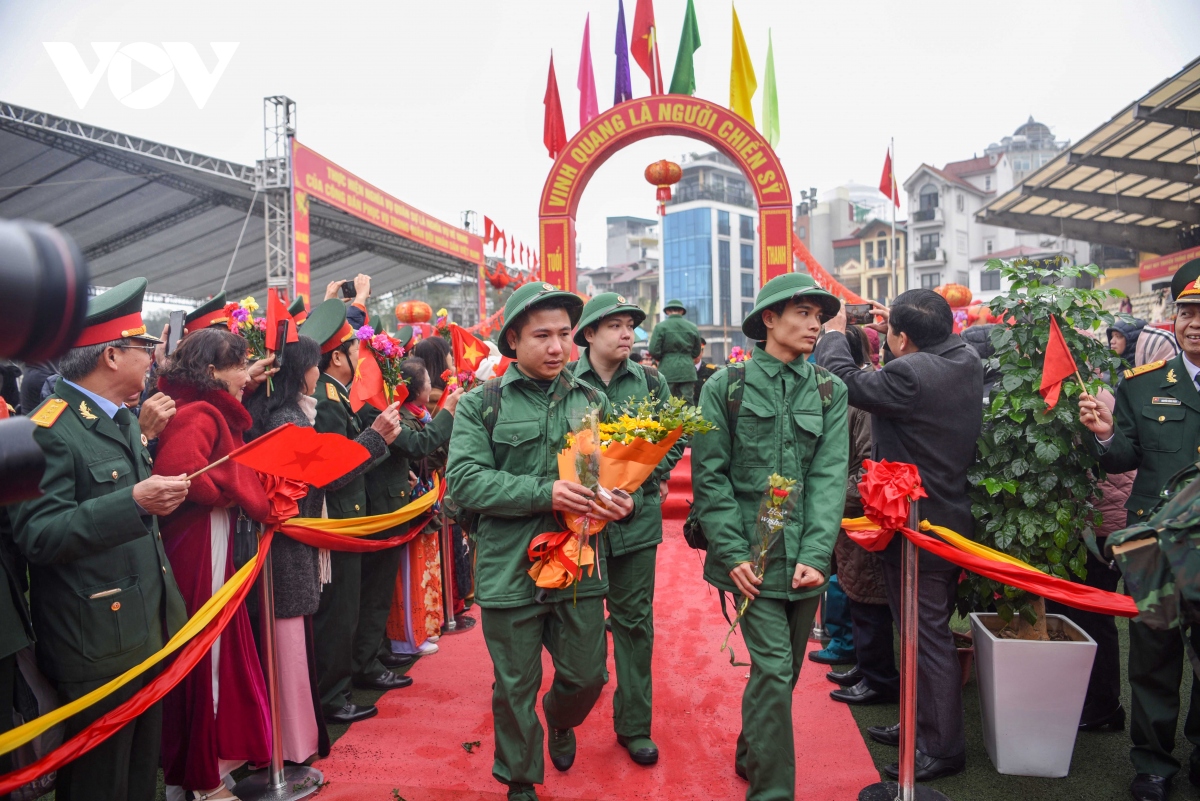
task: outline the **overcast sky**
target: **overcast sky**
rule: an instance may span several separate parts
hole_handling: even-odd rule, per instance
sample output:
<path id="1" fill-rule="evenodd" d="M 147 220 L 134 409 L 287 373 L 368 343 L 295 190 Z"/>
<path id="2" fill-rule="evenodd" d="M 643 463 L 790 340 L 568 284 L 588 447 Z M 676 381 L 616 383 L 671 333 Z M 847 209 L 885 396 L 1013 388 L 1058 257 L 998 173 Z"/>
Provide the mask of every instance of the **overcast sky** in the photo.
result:
<path id="1" fill-rule="evenodd" d="M 249 165 L 262 156 L 262 97 L 285 93 L 298 103 L 298 139 L 357 174 L 428 213 L 457 224 L 464 208 L 486 214 L 531 246 L 537 245 L 537 199 L 551 163 L 542 142 L 543 96 L 552 48 L 569 136 L 578 130 L 577 72 L 585 16 L 591 12 L 592 53 L 602 110 L 612 104 L 617 0 L 503 0 L 255 3 L 248 0 L 176 3 L 105 0 L 0 0 L 0 99 Z M 762 85 L 768 29 L 773 31 L 782 131 L 778 150 L 795 194 L 812 185 L 823 191 L 850 180 L 877 185 L 889 137 L 894 136 L 901 180 L 923 161 L 937 166 L 978 153 L 1032 116 L 1050 126 L 1058 138 L 1078 139 L 1200 54 L 1200 4 L 1197 0 L 952 2 L 741 0 L 737 11 Z M 78 106 L 42 43 L 71 42 L 89 69 L 97 63 L 90 42 L 193 42 L 209 69 L 217 62 L 209 41 L 240 43 L 202 110 L 178 79 L 166 101 L 151 109 L 128 109 L 102 79 L 83 109 Z M 706 147 L 689 139 L 655 138 L 627 147 L 599 169 L 583 198 L 577 219 L 585 266 L 603 265 L 606 215 L 655 216 L 654 190 L 641 177 L 646 163 Z M 702 45 L 696 56 L 698 96 L 728 105 L 731 34 L 730 0 L 695 0 Z M 656 0 L 664 73 L 670 81 L 686 0 Z M 634 95 L 648 93 L 647 79 L 633 66 Z M 134 68 L 133 90 L 155 76 Z M 636 0 L 625 0 L 626 23 L 631 26 Z"/>

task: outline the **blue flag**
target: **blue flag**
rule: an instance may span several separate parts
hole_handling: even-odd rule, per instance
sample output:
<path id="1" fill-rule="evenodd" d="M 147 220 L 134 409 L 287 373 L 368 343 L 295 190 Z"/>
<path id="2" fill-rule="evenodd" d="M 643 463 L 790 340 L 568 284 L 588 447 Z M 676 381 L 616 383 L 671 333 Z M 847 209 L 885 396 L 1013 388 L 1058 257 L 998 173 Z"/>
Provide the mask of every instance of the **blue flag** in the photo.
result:
<path id="1" fill-rule="evenodd" d="M 619 0 L 619 9 L 615 45 L 616 65 L 614 99 L 614 105 L 633 99 L 629 61 L 629 47 L 623 8 L 623 0 Z"/>

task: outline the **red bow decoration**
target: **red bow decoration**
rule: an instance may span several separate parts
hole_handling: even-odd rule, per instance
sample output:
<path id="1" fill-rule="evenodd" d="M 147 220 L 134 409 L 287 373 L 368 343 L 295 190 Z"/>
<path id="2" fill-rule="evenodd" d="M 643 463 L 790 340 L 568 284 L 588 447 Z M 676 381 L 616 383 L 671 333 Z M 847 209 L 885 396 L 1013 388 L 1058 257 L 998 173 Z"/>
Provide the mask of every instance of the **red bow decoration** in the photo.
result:
<path id="1" fill-rule="evenodd" d="M 269 501 L 270 510 L 265 523 L 269 526 L 276 526 L 287 520 L 299 516 L 298 500 L 306 496 L 309 489 L 309 484 L 294 479 L 271 475 L 256 471 L 257 476 L 264 489 Z"/>
<path id="2" fill-rule="evenodd" d="M 854 540 L 870 551 L 881 551 L 888 545 L 895 531 L 907 525 L 910 501 L 926 497 L 917 468 L 912 464 L 865 460 L 864 464 L 866 471 L 858 485 L 864 508 L 864 515 L 881 528 L 875 532 L 856 532 Z"/>

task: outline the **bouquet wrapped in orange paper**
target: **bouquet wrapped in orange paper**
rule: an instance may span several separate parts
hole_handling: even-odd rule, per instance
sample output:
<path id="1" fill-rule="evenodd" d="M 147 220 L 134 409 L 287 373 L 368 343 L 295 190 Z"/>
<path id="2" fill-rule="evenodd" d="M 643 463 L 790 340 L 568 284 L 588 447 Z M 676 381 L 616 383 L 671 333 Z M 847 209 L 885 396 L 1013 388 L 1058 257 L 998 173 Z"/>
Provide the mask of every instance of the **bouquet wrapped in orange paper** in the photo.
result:
<path id="1" fill-rule="evenodd" d="M 580 427 L 567 436 L 566 447 L 558 454 L 559 478 L 583 485 L 596 494 L 596 503 L 603 507 L 615 491 L 633 493 L 646 481 L 682 436 L 689 436 L 711 430 L 715 427 L 702 417 L 699 409 L 673 396 L 663 402 L 652 397 L 641 401 L 627 403 L 609 420 L 600 422 L 598 409 L 585 416 Z M 528 572 L 540 588 L 563 589 L 582 578 L 584 567 L 591 573 L 596 564 L 595 552 L 589 541 L 605 527 L 607 520 L 567 513 L 563 515 L 565 530 L 538 535 L 530 545 L 527 554 L 535 562 Z"/>

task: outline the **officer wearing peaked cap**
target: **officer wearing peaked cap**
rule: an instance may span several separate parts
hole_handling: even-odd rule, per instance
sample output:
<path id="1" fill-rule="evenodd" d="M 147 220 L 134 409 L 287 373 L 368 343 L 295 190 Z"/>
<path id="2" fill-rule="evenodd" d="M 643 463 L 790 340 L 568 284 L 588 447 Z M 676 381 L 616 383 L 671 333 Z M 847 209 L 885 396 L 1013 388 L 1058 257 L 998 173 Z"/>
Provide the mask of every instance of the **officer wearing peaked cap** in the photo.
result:
<path id="1" fill-rule="evenodd" d="M 288 306 L 288 312 L 297 326 L 303 325 L 307 318 L 308 314 L 303 296 L 297 296 Z"/>
<path id="2" fill-rule="evenodd" d="M 1178 356 L 1126 370 L 1117 389 L 1115 411 L 1087 395 L 1079 400 L 1081 422 L 1096 435 L 1085 438 L 1106 472 L 1138 471 L 1126 506 L 1129 524 L 1149 518 L 1169 477 L 1200 459 L 1200 393 L 1196 387 L 1200 371 L 1200 258 L 1185 263 L 1173 277 L 1171 288 L 1176 308 L 1173 333 L 1182 351 Z M 1172 780 L 1182 765 L 1173 752 L 1180 704 L 1180 686 L 1187 661 L 1183 639 L 1177 631 L 1158 631 L 1134 620 L 1129 623 L 1130 643 L 1128 669 L 1131 692 L 1130 736 L 1135 777 L 1130 789 L 1135 799 L 1157 801 L 1167 798 Z M 1200 710 L 1193 690 L 1188 702 L 1185 736 L 1190 743 L 1189 780 L 1200 787 Z M 1081 728 L 1122 728 L 1126 719 L 1118 697 L 1110 710 L 1095 710 L 1096 719 L 1081 721 Z M 1192 646 L 1200 652 L 1200 631 L 1192 630 Z M 1119 690 L 1119 665 L 1114 668 Z M 1089 564 L 1089 579 L 1094 571 Z"/>
<path id="3" fill-rule="evenodd" d="M 225 310 L 226 302 L 226 295 L 225 291 L 221 291 L 186 315 L 184 319 L 184 334 L 211 327 L 228 328 L 229 318 Z"/>
<path id="4" fill-rule="evenodd" d="M 84 329 L 74 347 L 59 360 L 60 378 L 53 394 L 32 413 L 36 441 L 45 453 L 46 468 L 40 485 L 43 495 L 12 508 L 15 546 L 29 563 L 32 619 L 38 636 L 38 665 L 56 687 L 64 702 L 79 698 L 156 653 L 186 620 L 186 612 L 159 537 L 157 517 L 171 513 L 186 499 L 189 483 L 184 477 L 155 476 L 137 420 L 122 404 L 142 387 L 157 338 L 147 334 L 140 312 L 147 281 L 138 277 L 91 299 Z M 161 707 L 156 704 L 100 745 L 58 770 L 58 799 L 130 799 L 149 801 L 155 797 L 161 730 Z M 67 739 L 132 696 L 154 677 L 153 669 L 65 722 Z"/>

